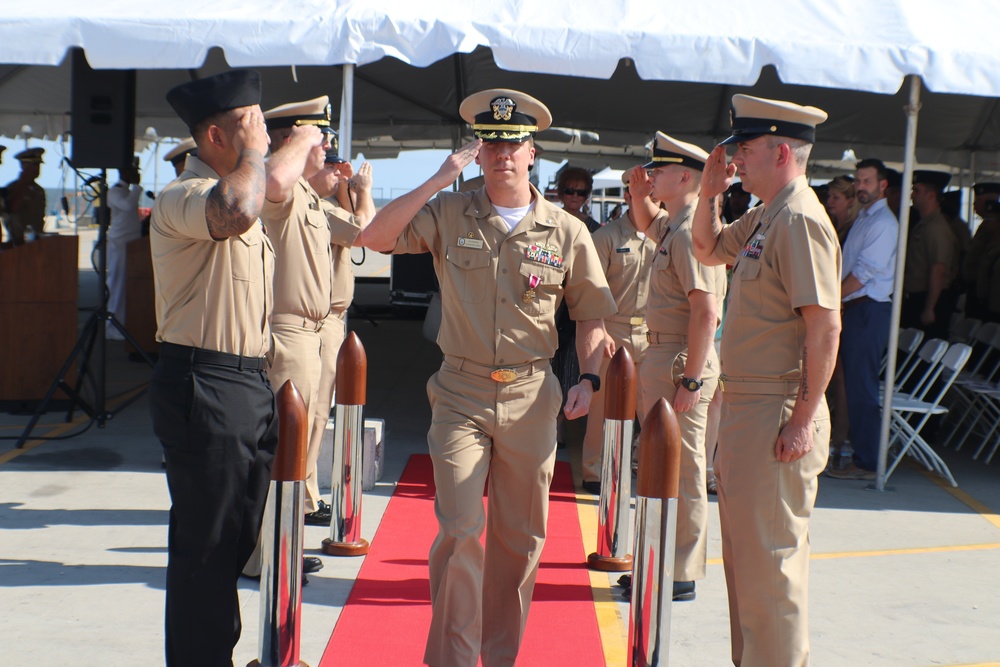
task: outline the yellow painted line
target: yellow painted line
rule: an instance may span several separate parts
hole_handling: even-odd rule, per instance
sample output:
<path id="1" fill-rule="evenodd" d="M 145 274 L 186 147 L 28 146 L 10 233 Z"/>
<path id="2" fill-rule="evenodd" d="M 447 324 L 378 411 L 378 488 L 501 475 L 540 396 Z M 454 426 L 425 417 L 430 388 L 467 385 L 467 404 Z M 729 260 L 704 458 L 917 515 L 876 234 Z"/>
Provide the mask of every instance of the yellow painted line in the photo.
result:
<path id="1" fill-rule="evenodd" d="M 1000 529 L 1000 516 L 989 507 L 979 501 L 963 490 L 953 487 L 942 478 L 921 467 L 921 472 L 941 488 L 972 509 L 985 519 L 996 527 Z"/>
<path id="2" fill-rule="evenodd" d="M 628 622 L 622 617 L 619 604 L 615 602 L 613 593 L 609 582 L 608 573 L 590 569 L 589 576 L 595 604 L 595 608 L 606 665 L 624 665 L 627 660 Z M 595 552 L 598 526 L 596 505 L 586 501 L 578 494 L 577 499 L 578 514 L 583 538 L 584 548 L 587 554 Z M 593 498 L 588 495 L 587 499 Z"/>
<path id="3" fill-rule="evenodd" d="M 43 439 L 34 439 L 26 441 L 23 448 L 15 449 L 0 455 L 0 466 L 48 441 L 65 433 L 81 425 L 90 419 L 85 413 L 81 413 L 77 418 L 70 422 L 53 426 L 51 430 L 46 432 Z M 147 384 L 145 383 L 112 399 L 106 404 L 106 408 L 109 412 L 125 401 L 130 399 L 138 393 L 146 389 Z M 36 427 L 46 426 L 38 423 Z"/>
<path id="4" fill-rule="evenodd" d="M 933 547 L 924 547 L 882 550 L 845 552 L 815 553 L 811 554 L 810 560 L 827 560 L 845 558 L 858 558 L 884 556 L 905 555 L 991 550 L 1000 549 L 1000 543 L 985 543 L 981 544 L 961 545 L 949 545 Z M 712 558 L 706 562 L 711 565 L 721 565 L 724 561 L 720 558 Z"/>
<path id="5" fill-rule="evenodd" d="M 48 441 L 41 439 L 35 439 L 33 440 L 28 440 L 21 449 L 14 449 L 4 454 L 0 455 L 0 465 L 4 464 Z M 61 424 L 46 432 L 45 437 L 49 438 L 58 436 L 79 426 L 90 419 L 85 413 L 71 422 Z"/>

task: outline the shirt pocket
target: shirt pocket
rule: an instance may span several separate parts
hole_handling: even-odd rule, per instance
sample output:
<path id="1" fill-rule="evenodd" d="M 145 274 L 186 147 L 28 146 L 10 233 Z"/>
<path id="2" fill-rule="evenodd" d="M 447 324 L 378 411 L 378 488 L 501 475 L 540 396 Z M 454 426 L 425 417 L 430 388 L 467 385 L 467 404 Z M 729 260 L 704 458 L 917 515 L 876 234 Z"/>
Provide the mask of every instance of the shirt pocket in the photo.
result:
<path id="1" fill-rule="evenodd" d="M 617 278 L 621 279 L 631 277 L 639 260 L 638 254 L 634 252 L 616 253 L 611 255 L 608 271 L 608 278 L 611 279 Z"/>
<path id="2" fill-rule="evenodd" d="M 759 260 L 749 260 L 744 257 L 740 263 L 731 285 L 732 289 L 731 303 L 737 313 L 751 315 L 759 313 L 761 309 L 761 281 L 760 276 L 761 266 Z"/>
<path id="3" fill-rule="evenodd" d="M 263 251 L 261 234 L 258 230 L 259 225 L 255 224 L 247 231 L 230 240 L 232 271 L 235 280 L 253 283 L 263 279 L 262 255 Z"/>
<path id="4" fill-rule="evenodd" d="M 487 285 L 492 275 L 490 269 L 492 261 L 491 251 L 457 246 L 449 246 L 446 251 L 446 281 L 458 296 L 461 301 L 467 303 L 478 303 L 484 300 L 487 289 Z"/>
<path id="5" fill-rule="evenodd" d="M 527 261 L 522 261 L 519 270 L 523 283 L 523 292 L 517 297 L 520 302 L 522 310 L 527 314 L 534 316 L 546 314 L 554 311 L 562 293 L 562 287 L 565 276 L 565 269 L 548 266 Z M 532 288 L 533 277 L 537 277 L 537 284 Z"/>
<path id="6" fill-rule="evenodd" d="M 329 227 L 325 214 L 320 210 L 308 210 L 306 213 L 306 224 L 303 231 L 308 250 L 314 254 L 321 255 L 329 255 L 330 238 Z"/>

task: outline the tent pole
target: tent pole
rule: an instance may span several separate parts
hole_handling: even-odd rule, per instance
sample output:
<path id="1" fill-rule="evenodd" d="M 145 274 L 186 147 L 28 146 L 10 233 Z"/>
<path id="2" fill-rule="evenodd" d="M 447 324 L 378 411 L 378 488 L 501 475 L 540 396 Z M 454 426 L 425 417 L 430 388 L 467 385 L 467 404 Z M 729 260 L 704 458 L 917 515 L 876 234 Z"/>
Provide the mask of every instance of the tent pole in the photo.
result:
<path id="1" fill-rule="evenodd" d="M 889 433 L 892 412 L 891 408 L 896 367 L 899 326 L 903 294 L 903 282 L 911 202 L 912 178 L 914 168 L 917 127 L 920 103 L 920 78 L 915 75 L 908 75 L 910 86 L 909 104 L 904 108 L 907 120 L 904 154 L 904 169 L 902 177 L 902 187 L 896 263 L 888 348 L 888 354 L 884 385 L 884 395 L 875 490 L 885 491 Z"/>
<path id="2" fill-rule="evenodd" d="M 343 64 L 343 79 L 340 118 L 338 130 L 340 153 L 348 162 L 353 158 L 352 141 L 353 109 L 353 91 L 355 64 Z"/>

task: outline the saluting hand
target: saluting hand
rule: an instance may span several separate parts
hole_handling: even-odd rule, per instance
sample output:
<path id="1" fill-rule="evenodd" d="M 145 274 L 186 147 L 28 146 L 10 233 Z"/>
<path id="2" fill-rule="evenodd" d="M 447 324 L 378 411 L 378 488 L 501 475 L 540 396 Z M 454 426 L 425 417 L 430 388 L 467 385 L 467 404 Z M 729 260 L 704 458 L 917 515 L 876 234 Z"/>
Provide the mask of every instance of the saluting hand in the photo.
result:
<path id="1" fill-rule="evenodd" d="M 481 139 L 476 139 L 464 146 L 457 151 L 448 156 L 434 177 L 434 179 L 449 184 L 455 181 L 465 168 L 475 160 L 483 143 Z"/>
<path id="2" fill-rule="evenodd" d="M 727 161 L 726 147 L 722 145 L 717 145 L 710 155 L 703 171 L 701 183 L 701 194 L 703 198 L 715 197 L 725 192 L 732 183 L 737 171 L 736 165 Z"/>
<path id="3" fill-rule="evenodd" d="M 640 166 L 636 166 L 629 171 L 629 191 L 634 200 L 641 201 L 650 196 L 652 189 L 652 181 L 645 169 Z"/>
<path id="4" fill-rule="evenodd" d="M 317 125 L 300 125 L 291 127 L 288 139 L 289 143 L 301 144 L 310 148 L 313 148 L 322 144 L 324 135 Z"/>
<path id="5" fill-rule="evenodd" d="M 373 181 L 372 174 L 372 166 L 366 161 L 359 168 L 358 173 L 351 177 L 349 183 L 351 190 L 358 191 L 367 191 L 371 189 Z"/>
<path id="6" fill-rule="evenodd" d="M 232 141 L 233 147 L 238 154 L 247 149 L 259 151 L 262 155 L 266 153 L 270 140 L 266 130 L 266 126 L 261 109 L 257 104 L 248 108 L 238 120 Z"/>
<path id="7" fill-rule="evenodd" d="M 799 460 L 813 449 L 814 443 L 813 439 L 814 431 L 812 421 L 805 426 L 799 426 L 789 421 L 780 431 L 775 446 L 775 455 L 778 460 L 785 463 Z"/>

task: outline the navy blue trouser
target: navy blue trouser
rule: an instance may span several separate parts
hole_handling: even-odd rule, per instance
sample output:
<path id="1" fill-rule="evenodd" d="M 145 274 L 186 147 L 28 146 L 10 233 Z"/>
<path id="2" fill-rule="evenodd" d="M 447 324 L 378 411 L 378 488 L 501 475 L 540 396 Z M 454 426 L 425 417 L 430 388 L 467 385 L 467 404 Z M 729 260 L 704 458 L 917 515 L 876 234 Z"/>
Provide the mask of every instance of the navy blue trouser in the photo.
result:
<path id="1" fill-rule="evenodd" d="M 237 587 L 238 577 L 257 542 L 270 479 L 271 465 L 278 438 L 276 403 L 265 371 L 197 361 L 190 349 L 164 344 L 149 389 L 153 429 L 163 446 L 166 463 L 166 476 L 172 503 L 169 522 L 165 633 L 167 667 L 232 667 L 232 650 L 239 639 L 241 628 Z M 212 353 L 221 363 L 231 356 Z"/>
<path id="2" fill-rule="evenodd" d="M 878 387 L 881 362 L 889 336 L 892 302 L 865 301 L 857 303 L 846 302 L 843 314 L 840 353 L 846 387 L 850 439 L 854 451 L 853 459 L 856 466 L 869 470 L 875 470 L 877 465 L 881 424 L 881 404 Z"/>

